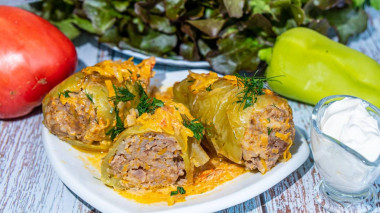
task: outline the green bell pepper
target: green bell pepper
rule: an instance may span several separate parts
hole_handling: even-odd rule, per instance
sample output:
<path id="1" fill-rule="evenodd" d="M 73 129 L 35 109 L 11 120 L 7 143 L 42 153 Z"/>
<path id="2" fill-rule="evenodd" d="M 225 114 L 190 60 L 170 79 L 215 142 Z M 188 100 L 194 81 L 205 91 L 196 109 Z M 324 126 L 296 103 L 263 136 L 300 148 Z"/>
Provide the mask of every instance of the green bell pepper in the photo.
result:
<path id="1" fill-rule="evenodd" d="M 380 107 L 380 65 L 374 60 L 364 54 L 332 40 L 312 30 L 300 27 L 289 30 L 278 37 L 272 51 L 272 54 L 269 60 L 269 65 L 266 71 L 266 77 L 270 78 L 277 76 L 274 81 L 268 81 L 269 87 L 279 94 L 292 99 L 314 105 L 320 100 L 327 96 L 341 94 L 356 96 L 361 98 L 379 107 Z"/>

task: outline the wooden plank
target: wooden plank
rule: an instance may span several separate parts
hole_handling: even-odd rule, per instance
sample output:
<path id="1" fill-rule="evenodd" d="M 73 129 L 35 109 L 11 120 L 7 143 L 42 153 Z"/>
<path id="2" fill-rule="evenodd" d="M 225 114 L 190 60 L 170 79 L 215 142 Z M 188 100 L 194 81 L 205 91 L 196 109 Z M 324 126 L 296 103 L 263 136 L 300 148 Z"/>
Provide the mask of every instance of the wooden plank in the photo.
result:
<path id="1" fill-rule="evenodd" d="M 0 137 L 0 154 L 1 152 L 0 181 L 0 212 L 67 212 L 74 211 L 80 208 L 84 205 L 73 195 L 66 188 L 53 170 L 47 157 L 44 151 L 41 136 L 42 118 L 41 109 L 36 109 L 33 114 L 22 119 L 10 121 L 0 121 L 1 132 Z"/>

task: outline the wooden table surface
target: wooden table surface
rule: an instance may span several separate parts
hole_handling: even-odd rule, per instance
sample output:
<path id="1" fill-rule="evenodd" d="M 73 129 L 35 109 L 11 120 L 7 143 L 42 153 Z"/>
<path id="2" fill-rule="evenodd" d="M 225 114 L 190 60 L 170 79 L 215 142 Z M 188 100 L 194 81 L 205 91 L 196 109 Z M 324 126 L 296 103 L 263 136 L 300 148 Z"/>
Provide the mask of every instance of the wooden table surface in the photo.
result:
<path id="1" fill-rule="evenodd" d="M 44 150 L 41 133 L 42 127 L 42 117 L 41 108 L 37 107 L 31 114 L 19 119 L 0 121 L 0 212 L 99 212 L 88 204 L 65 186 L 54 171 Z M 313 189 L 320 179 L 319 175 L 314 166 L 312 155 L 310 155 L 306 162 L 292 174 L 265 192 L 245 202 L 221 211 L 222 212 L 325 212 L 313 199 Z M 349 46 L 366 54 L 380 63 L 380 12 L 367 7 L 369 16 L 368 29 L 363 33 L 349 42 Z M 86 66 L 90 66 L 105 59 L 124 59 L 128 58 L 98 43 L 90 37 L 85 35 L 74 41 L 77 48 L 79 59 L 78 70 Z M 295 124 L 303 129 L 309 135 L 312 106 L 302 104 L 294 102 L 290 102 L 293 109 Z M 156 65 L 155 71 L 170 71 L 187 69 L 184 67 L 172 67 L 164 65 Z M 375 183 L 377 193 L 380 198 L 380 177 Z M 374 212 L 380 212 L 380 203 L 377 203 L 378 209 Z"/>

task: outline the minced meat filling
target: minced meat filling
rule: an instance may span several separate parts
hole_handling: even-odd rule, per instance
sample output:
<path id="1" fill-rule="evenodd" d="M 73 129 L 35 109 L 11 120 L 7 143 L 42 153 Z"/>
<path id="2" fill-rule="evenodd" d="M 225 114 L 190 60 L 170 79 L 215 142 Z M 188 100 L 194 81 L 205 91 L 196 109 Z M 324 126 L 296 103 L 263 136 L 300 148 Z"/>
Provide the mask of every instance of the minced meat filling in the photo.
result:
<path id="1" fill-rule="evenodd" d="M 252 117 L 251 122 L 245 133 L 242 144 L 243 150 L 243 159 L 246 167 L 252 170 L 257 169 L 261 172 L 265 172 L 273 167 L 286 150 L 289 145 L 288 143 L 280 138 L 276 137 L 276 132 L 283 134 L 289 134 L 289 138 L 294 138 L 294 126 L 292 118 L 292 113 L 290 109 L 271 105 L 266 107 L 263 111 L 257 111 Z M 271 128 L 268 128 L 268 123 L 270 123 Z"/>
<path id="2" fill-rule="evenodd" d="M 144 188 L 161 187 L 184 182 L 185 172 L 185 166 L 181 155 L 180 146 L 174 138 L 160 133 L 147 133 L 143 135 L 134 135 L 125 139 L 121 142 L 115 155 L 109 165 L 108 173 L 122 179 L 121 184 L 128 188 Z"/>
<path id="3" fill-rule="evenodd" d="M 45 113 L 45 117 L 44 121 L 46 126 L 51 132 L 59 137 L 68 138 L 81 141 L 84 143 L 91 144 L 97 142 L 102 141 L 105 136 L 105 132 L 104 129 L 100 128 L 97 120 L 97 116 L 96 109 L 83 91 L 75 93 L 69 93 L 70 98 L 74 98 L 78 100 L 76 104 L 66 103 L 62 104 L 58 96 L 50 101 L 46 108 Z"/>

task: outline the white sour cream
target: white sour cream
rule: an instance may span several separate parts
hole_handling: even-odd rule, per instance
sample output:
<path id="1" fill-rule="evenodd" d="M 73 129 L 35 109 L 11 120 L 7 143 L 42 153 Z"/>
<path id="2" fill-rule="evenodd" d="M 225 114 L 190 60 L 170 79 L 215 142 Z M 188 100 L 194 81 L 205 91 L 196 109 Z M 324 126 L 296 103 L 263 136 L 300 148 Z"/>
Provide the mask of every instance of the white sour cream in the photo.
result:
<path id="1" fill-rule="evenodd" d="M 347 146 L 356 151 L 368 160 L 372 162 L 377 160 L 380 154 L 380 131 L 377 120 L 376 120 L 366 111 L 367 104 L 359 99 L 345 98 L 340 101 L 337 101 L 331 104 L 325 111 L 320 123 L 322 132 L 338 140 Z"/>
<path id="2" fill-rule="evenodd" d="M 380 134 L 377 120 L 379 116 L 372 117 L 367 111 L 367 104 L 359 99 L 349 98 L 345 98 L 339 101 L 336 101 L 328 105 L 325 104 L 318 109 L 325 109 L 316 113 L 313 118 L 313 127 L 311 133 L 311 142 L 314 160 L 317 168 L 325 184 L 342 193 L 349 194 L 361 194 L 368 190 L 380 174 L 380 164 L 369 164 L 363 161 L 341 147 L 341 145 L 321 135 L 317 128 L 326 134 L 334 138 L 354 150 L 362 156 L 372 162 L 376 161 L 380 153 Z"/>

